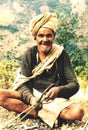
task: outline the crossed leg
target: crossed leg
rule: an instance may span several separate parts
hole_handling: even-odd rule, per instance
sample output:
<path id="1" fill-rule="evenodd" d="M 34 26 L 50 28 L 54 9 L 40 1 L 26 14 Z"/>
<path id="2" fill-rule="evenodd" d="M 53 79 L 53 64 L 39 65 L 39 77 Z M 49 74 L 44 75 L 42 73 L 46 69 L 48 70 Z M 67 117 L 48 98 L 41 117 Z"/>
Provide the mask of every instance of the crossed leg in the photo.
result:
<path id="1" fill-rule="evenodd" d="M 19 93 L 16 91 L 12 90 L 0 89 L 0 106 L 1 106 L 9 110 L 14 111 L 19 113 L 24 111 L 28 108 L 28 104 L 27 106 L 22 100 L 21 102 L 21 97 Z M 37 113 L 36 111 L 33 111 L 29 114 L 35 117 Z"/>
<path id="2" fill-rule="evenodd" d="M 9 110 L 11 110 L 19 113 L 24 111 L 24 110 L 28 108 L 28 104 L 27 106 L 22 100 L 21 102 L 21 97 L 19 93 L 17 91 L 2 89 L 0 89 L 0 106 L 1 106 Z M 84 111 L 80 105 L 75 103 L 73 104 L 72 104 L 63 110 L 62 110 L 60 114 L 60 118 L 67 120 L 81 120 L 84 115 Z M 34 116 L 35 117 L 37 113 L 35 110 L 31 112 L 30 115 Z"/>

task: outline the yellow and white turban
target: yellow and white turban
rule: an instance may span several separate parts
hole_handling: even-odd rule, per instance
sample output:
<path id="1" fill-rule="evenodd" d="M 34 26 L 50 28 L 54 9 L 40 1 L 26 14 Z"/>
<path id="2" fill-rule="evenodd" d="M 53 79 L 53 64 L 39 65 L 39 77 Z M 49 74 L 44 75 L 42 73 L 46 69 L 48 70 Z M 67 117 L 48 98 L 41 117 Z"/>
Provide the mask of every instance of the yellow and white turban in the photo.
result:
<path id="1" fill-rule="evenodd" d="M 41 14 L 37 16 L 34 17 L 30 22 L 30 31 L 32 35 L 34 38 L 35 40 L 36 34 L 41 27 L 49 28 L 53 30 L 55 32 L 56 32 L 58 20 L 57 21 L 57 17 L 55 13 L 44 13 L 46 14 Z"/>

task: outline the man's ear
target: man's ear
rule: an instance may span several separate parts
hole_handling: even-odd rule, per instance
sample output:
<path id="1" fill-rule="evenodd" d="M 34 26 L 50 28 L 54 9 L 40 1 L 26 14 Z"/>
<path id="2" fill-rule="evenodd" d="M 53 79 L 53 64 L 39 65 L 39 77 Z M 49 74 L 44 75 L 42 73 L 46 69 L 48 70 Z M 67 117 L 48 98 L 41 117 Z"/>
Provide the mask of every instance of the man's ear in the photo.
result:
<path id="1" fill-rule="evenodd" d="M 36 40 L 37 34 L 39 32 L 36 32 L 34 39 L 35 40 Z"/>
<path id="2" fill-rule="evenodd" d="M 36 40 L 36 37 L 33 39 Z"/>
<path id="3" fill-rule="evenodd" d="M 54 38 L 56 36 L 56 32 L 54 32 Z"/>

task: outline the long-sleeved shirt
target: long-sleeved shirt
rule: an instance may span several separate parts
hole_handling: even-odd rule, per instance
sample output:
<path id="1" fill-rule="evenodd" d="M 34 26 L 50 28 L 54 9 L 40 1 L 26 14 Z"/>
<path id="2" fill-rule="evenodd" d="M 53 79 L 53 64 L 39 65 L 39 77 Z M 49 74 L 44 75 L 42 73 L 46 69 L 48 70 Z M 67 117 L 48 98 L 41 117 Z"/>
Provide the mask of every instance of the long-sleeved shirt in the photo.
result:
<path id="1" fill-rule="evenodd" d="M 43 92 L 51 83 L 55 83 L 55 86 L 60 87 L 60 92 L 58 93 L 58 97 L 68 98 L 75 94 L 79 89 L 79 85 L 75 75 L 72 68 L 69 57 L 66 51 L 67 50 L 63 50 L 61 55 L 60 56 L 56 61 L 53 66 L 50 70 L 45 70 L 42 74 L 31 80 L 25 83 L 19 88 L 18 89 L 18 90 L 21 95 L 23 100 L 27 103 L 29 103 L 29 101 L 32 95 L 32 88 L 34 88 L 41 92 Z M 38 51 L 38 50 L 37 46 L 35 46 L 29 49 L 24 53 L 22 61 L 21 72 L 24 76 L 29 77 L 32 75 L 32 71 L 36 65 L 37 65 L 41 62 L 38 56 L 37 57 Z"/>

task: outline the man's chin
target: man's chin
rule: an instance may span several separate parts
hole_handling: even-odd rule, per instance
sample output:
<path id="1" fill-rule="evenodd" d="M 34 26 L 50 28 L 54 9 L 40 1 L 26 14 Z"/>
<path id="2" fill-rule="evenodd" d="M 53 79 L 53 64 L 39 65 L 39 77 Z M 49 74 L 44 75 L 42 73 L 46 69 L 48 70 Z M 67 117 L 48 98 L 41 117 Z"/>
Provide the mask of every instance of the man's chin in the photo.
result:
<path id="1" fill-rule="evenodd" d="M 51 49 L 49 48 L 45 48 L 47 49 L 42 49 L 41 51 L 46 54 L 48 54 L 49 53 Z"/>

